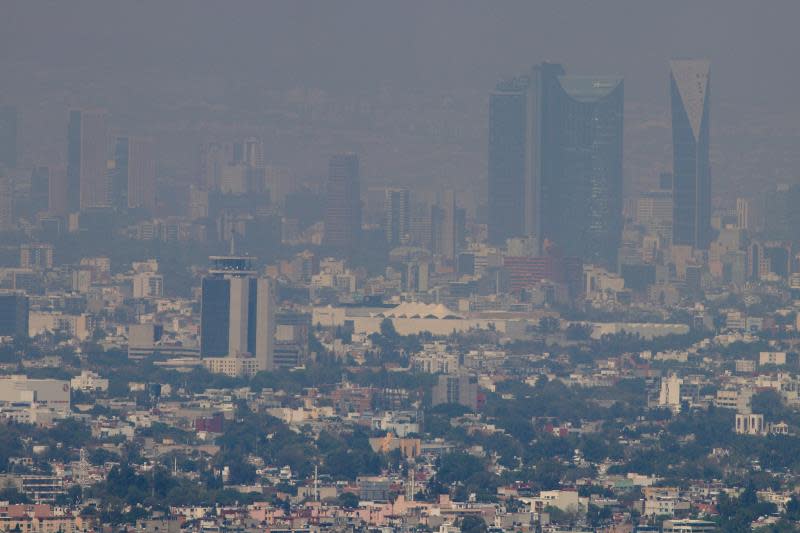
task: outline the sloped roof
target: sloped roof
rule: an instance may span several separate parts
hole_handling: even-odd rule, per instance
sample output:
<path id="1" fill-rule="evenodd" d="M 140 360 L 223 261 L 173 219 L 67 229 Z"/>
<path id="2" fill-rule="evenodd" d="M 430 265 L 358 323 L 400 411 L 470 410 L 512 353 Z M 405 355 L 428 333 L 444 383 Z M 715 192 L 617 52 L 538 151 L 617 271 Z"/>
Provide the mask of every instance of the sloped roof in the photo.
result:
<path id="1" fill-rule="evenodd" d="M 687 115 L 695 140 L 699 139 L 699 134 L 706 101 L 710 71 L 710 61 L 702 59 L 679 59 L 670 61 L 671 73 Z"/>
<path id="2" fill-rule="evenodd" d="M 463 318 L 462 316 L 446 307 L 442 304 L 428 304 L 413 302 L 405 302 L 380 314 L 387 318 L 421 318 L 434 317 L 438 319 L 443 319 L 448 317 Z"/>

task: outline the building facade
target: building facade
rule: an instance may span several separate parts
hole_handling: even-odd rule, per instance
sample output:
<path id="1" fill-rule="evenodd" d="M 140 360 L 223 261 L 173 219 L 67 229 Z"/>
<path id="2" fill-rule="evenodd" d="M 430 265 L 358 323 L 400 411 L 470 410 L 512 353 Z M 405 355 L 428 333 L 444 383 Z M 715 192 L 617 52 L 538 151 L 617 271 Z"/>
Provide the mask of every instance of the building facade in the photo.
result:
<path id="1" fill-rule="evenodd" d="M 360 242 L 361 228 L 361 208 L 359 166 L 358 156 L 354 154 L 339 154 L 331 157 L 329 164 L 329 173 L 327 187 L 327 200 L 324 221 L 324 235 L 323 244 L 344 255 L 349 255 L 357 249 Z"/>
<path id="2" fill-rule="evenodd" d="M 692 246 L 699 249 L 707 249 L 711 240 L 711 175 L 709 151 L 710 145 L 710 66 L 707 60 L 671 60 L 670 88 L 673 152 L 673 244 Z"/>
<path id="3" fill-rule="evenodd" d="M 235 375 L 251 375 L 263 370 L 272 370 L 274 365 L 275 316 L 274 287 L 271 279 L 257 276 L 251 265 L 252 257 L 212 257 L 213 268 L 202 282 L 201 319 L 201 354 L 207 367 L 213 371 Z"/>
<path id="4" fill-rule="evenodd" d="M 110 203 L 110 186 L 107 167 L 107 137 L 106 112 L 99 110 L 70 110 L 68 133 L 67 201 L 69 213 L 88 208 L 108 207 Z"/>

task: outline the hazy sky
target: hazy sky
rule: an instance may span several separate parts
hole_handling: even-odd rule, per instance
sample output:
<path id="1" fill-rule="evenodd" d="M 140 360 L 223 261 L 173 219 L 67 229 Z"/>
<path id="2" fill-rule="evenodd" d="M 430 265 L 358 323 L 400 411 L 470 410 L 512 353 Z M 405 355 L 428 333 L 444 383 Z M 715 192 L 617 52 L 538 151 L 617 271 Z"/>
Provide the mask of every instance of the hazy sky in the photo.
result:
<path id="1" fill-rule="evenodd" d="M 23 112 L 23 144 L 28 161 L 48 162 L 63 156 L 66 116 L 69 106 L 96 106 L 110 108 L 116 127 L 146 130 L 160 139 L 160 162 L 169 173 L 194 165 L 202 134 L 209 132 L 226 134 L 242 135 L 241 127 L 262 128 L 247 132 L 264 138 L 270 159 L 294 168 L 298 175 L 322 174 L 330 151 L 352 148 L 363 155 L 368 175 L 386 180 L 462 183 L 480 196 L 486 168 L 487 95 L 499 78 L 522 73 L 532 64 L 545 60 L 562 62 L 571 74 L 617 74 L 625 77 L 626 111 L 626 193 L 651 186 L 658 171 L 669 170 L 668 59 L 675 57 L 706 57 L 712 64 L 712 153 L 715 192 L 731 198 L 758 193 L 765 185 L 800 178 L 800 108 L 797 104 L 800 1 L 707 0 L 489 1 L 285 1 L 51 1 L 5 0 L 0 5 L 0 103 L 15 103 Z M 391 115 L 377 132 L 370 125 L 307 123 L 300 126 L 273 121 L 265 108 L 258 124 L 244 124 L 269 89 L 321 88 L 336 102 L 357 103 L 359 95 L 375 95 L 379 86 L 392 89 Z M 437 97 L 458 94 L 457 109 L 437 114 Z M 402 106 L 418 104 L 428 98 L 427 107 L 404 116 Z M 218 103 L 222 104 L 219 116 L 206 115 Z M 411 104 L 397 100 L 412 93 Z"/>
<path id="2" fill-rule="evenodd" d="M 793 0 L 763 2 L 738 0 L 688 1 L 482 1 L 478 2 L 444 1 L 212 1 L 50 1 L 5 0 L 0 8 L 0 68 L 23 64 L 41 67 L 93 67 L 96 77 L 105 75 L 109 69 L 167 68 L 185 74 L 213 72 L 281 84 L 350 89 L 386 82 L 420 88 L 462 86 L 481 88 L 490 86 L 497 77 L 543 59 L 560 60 L 574 71 L 624 74 L 628 97 L 643 100 L 665 97 L 666 60 L 676 56 L 704 56 L 712 59 L 715 93 L 731 101 L 794 103 L 800 75 L 797 63 L 800 2 Z"/>

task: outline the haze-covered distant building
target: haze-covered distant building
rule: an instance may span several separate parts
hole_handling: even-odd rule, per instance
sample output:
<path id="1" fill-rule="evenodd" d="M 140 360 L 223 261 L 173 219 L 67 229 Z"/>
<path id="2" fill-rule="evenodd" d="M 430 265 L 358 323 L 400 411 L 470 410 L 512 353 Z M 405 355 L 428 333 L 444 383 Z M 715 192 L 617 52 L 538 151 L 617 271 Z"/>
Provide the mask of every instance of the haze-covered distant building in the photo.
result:
<path id="1" fill-rule="evenodd" d="M 528 78 L 518 78 L 498 84 L 495 91 L 490 95 L 489 114 L 488 187 L 488 237 L 490 244 L 503 245 L 508 239 L 525 235 L 525 181 L 528 128 Z"/>
<path id="2" fill-rule="evenodd" d="M 86 208 L 108 207 L 110 203 L 110 187 L 107 168 L 107 137 L 106 112 L 101 110 L 71 110 L 69 116 L 68 135 L 67 204 L 69 212 L 76 212 Z"/>
<path id="3" fill-rule="evenodd" d="M 410 238 L 410 191 L 406 188 L 390 188 L 385 190 L 385 199 L 384 210 L 385 214 L 384 227 L 387 243 L 393 246 L 398 246 L 402 244 L 406 244 Z"/>
<path id="4" fill-rule="evenodd" d="M 142 209 L 152 212 L 155 208 L 155 164 L 154 143 L 151 138 L 127 137 L 117 137 L 115 146 L 114 159 L 114 167 L 111 172 L 112 200 L 114 207 L 121 209 Z"/>
<path id="5" fill-rule="evenodd" d="M 361 204 L 360 191 L 359 160 L 357 155 L 350 153 L 334 155 L 330 158 L 327 190 L 326 209 L 324 219 L 324 235 L 323 244 L 344 255 L 349 255 L 358 248 L 360 242 L 361 226 Z"/>
<path id="6" fill-rule="evenodd" d="M 615 270 L 622 229 L 622 185 L 623 79 L 615 76 L 566 76 L 562 65 L 544 62 L 534 67 L 530 75 L 499 85 L 490 100 L 489 165 L 489 241 L 501 245 L 510 237 L 535 236 L 540 244 L 548 240 L 557 244 L 565 253 Z"/>
<path id="7" fill-rule="evenodd" d="M 670 86 L 673 148 L 673 244 L 692 246 L 699 249 L 707 249 L 711 240 L 711 176 L 709 152 L 710 148 L 710 63 L 705 59 L 671 60 Z"/>

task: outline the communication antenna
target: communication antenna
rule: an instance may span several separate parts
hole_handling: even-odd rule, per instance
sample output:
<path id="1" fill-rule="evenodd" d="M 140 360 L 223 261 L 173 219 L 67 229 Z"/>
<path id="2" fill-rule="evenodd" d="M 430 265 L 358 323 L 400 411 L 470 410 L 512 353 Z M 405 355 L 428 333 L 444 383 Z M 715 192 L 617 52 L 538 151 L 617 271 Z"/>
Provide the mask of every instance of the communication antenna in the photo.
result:
<path id="1" fill-rule="evenodd" d="M 314 470 L 314 499 L 315 501 L 319 501 L 319 492 L 318 471 L 318 467 L 319 466 L 315 465 Z"/>

